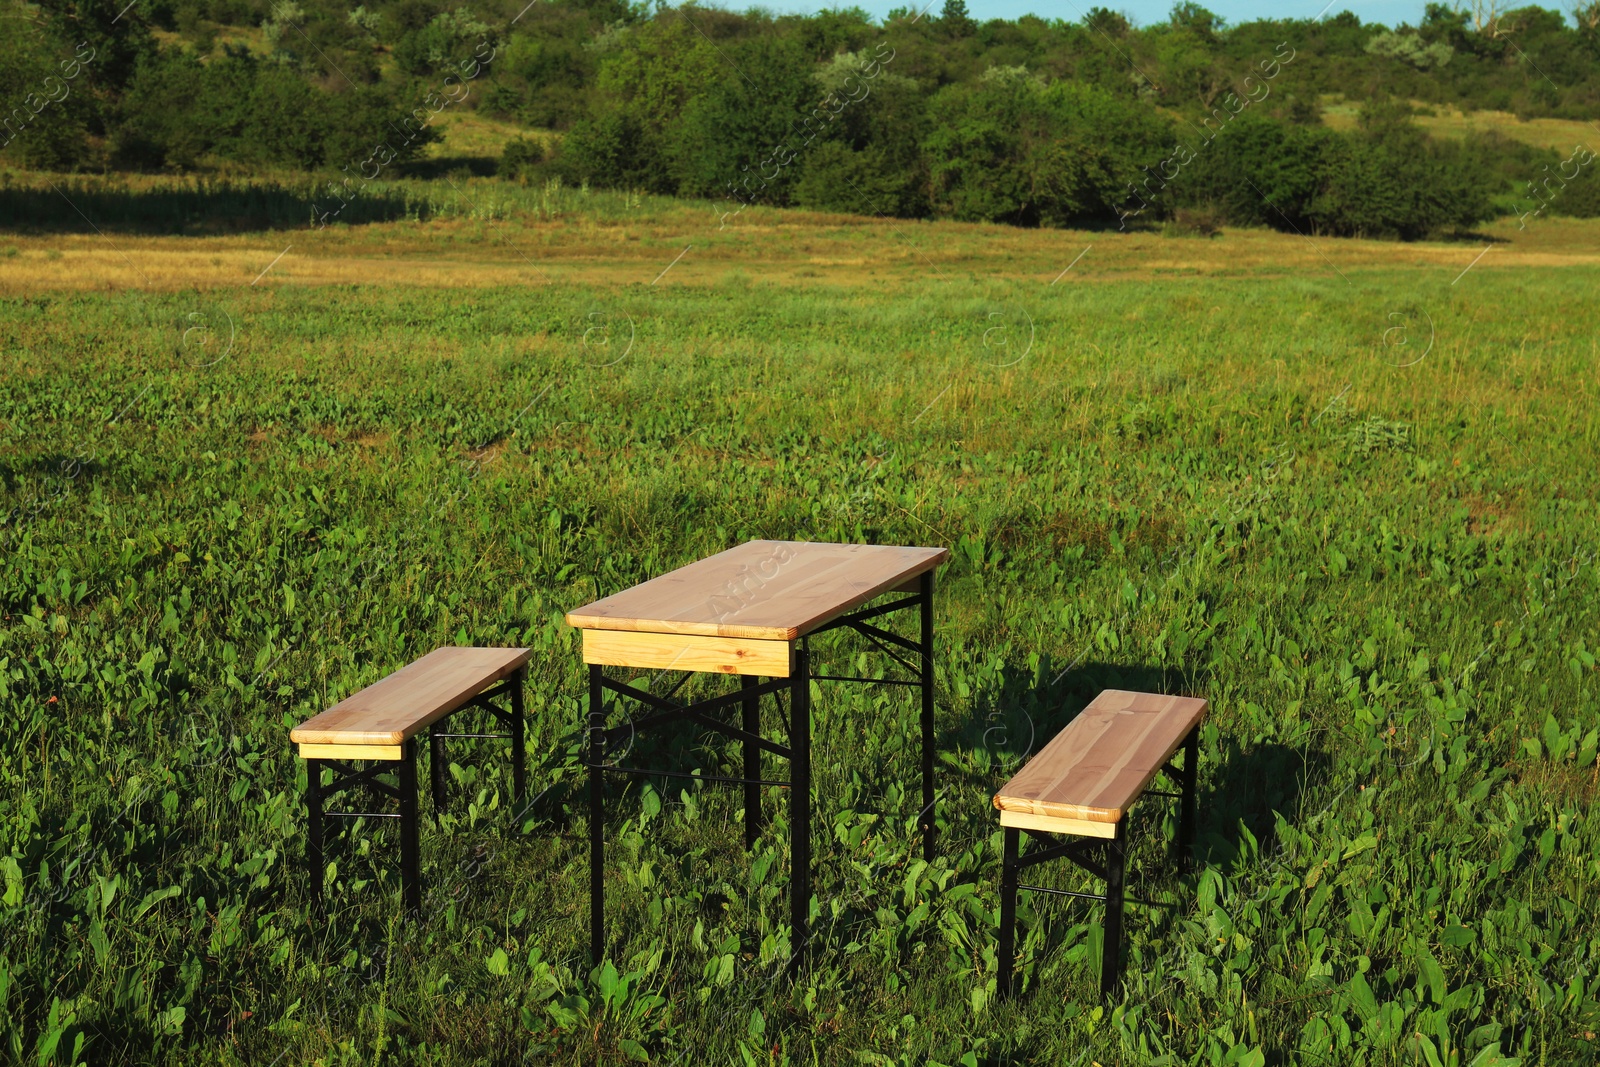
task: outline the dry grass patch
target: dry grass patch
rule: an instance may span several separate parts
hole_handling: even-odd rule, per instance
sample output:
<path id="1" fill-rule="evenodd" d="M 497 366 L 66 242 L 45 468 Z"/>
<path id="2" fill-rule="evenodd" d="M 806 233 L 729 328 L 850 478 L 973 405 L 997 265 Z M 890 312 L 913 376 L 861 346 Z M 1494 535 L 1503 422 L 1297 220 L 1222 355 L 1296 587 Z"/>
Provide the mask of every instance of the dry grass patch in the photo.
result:
<path id="1" fill-rule="evenodd" d="M 737 268 L 753 282 L 800 288 L 871 285 L 896 289 L 954 280 L 1032 280 L 1055 292 L 1098 282 L 1151 280 L 1163 276 L 1344 278 L 1361 271 L 1415 268 L 1447 272 L 1600 266 L 1600 220 L 1538 220 L 1522 230 L 1512 218 L 1485 227 L 1491 251 L 1470 241 L 1413 243 L 1304 237 L 1263 230 L 1231 230 L 1204 242 L 1140 233 L 1018 229 L 956 222 L 908 223 L 903 220 L 842 220 L 836 216 L 766 210 L 718 230 L 708 214 L 674 211 L 632 220 L 537 220 L 521 216 L 494 223 L 463 218 L 240 236 L 24 235 L 12 239 L 18 254 L 0 257 L 0 292 L 11 296 L 73 290 L 365 285 L 439 289 L 568 284 L 613 288 L 631 286 L 716 285 Z"/>

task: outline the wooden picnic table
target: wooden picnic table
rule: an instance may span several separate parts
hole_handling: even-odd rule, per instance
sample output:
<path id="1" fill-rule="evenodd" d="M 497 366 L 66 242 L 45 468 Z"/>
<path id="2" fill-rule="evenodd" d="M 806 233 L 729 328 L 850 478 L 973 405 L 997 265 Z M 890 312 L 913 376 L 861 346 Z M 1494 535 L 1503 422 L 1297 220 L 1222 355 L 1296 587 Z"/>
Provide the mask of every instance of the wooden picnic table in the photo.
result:
<path id="1" fill-rule="evenodd" d="M 583 631 L 583 657 L 589 665 L 589 781 L 591 864 L 591 948 L 596 963 L 604 950 L 604 776 L 607 771 L 646 776 L 678 776 L 743 784 L 747 847 L 754 842 L 760 826 L 760 789 L 764 784 L 789 787 L 792 872 L 790 895 L 794 959 L 801 960 L 808 936 L 810 889 L 811 730 L 809 709 L 811 680 L 909 685 L 921 689 L 921 747 L 922 807 L 918 819 L 928 860 L 934 855 L 933 603 L 934 571 L 949 556 L 948 549 L 758 540 L 726 550 L 570 612 L 566 622 Z M 608 764 L 608 750 L 633 733 L 686 719 L 743 742 L 743 776 L 728 778 Z M 888 655 L 915 678 L 813 675 L 807 637 L 849 626 Z M 739 675 L 740 687 L 728 694 L 682 704 L 609 676 L 607 667 Z M 780 745 L 760 735 L 761 696 L 789 692 L 789 745 Z M 643 704 L 655 714 L 608 728 L 603 697 L 606 690 Z M 919 638 L 911 639 L 869 622 L 916 608 L 920 616 Z M 789 780 L 772 782 L 761 777 L 761 751 L 789 760 Z M 714 713 L 738 705 L 743 709 L 740 727 L 722 722 Z M 865 606 L 882 595 L 906 594 L 874 607 Z"/>

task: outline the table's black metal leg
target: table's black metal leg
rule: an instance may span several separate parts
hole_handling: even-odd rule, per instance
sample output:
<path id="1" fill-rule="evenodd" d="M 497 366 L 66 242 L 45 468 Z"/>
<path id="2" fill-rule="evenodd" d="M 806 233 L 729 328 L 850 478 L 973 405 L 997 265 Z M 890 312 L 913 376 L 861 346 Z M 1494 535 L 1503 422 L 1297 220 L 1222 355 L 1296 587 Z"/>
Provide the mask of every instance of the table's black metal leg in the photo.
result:
<path id="1" fill-rule="evenodd" d="M 1000 923 L 998 957 L 998 996 L 1009 999 L 1013 992 L 1013 977 L 1016 906 L 1018 875 L 1019 829 L 1007 826 L 1004 830 L 1004 848 L 1000 892 Z"/>
<path id="2" fill-rule="evenodd" d="M 601 665 L 589 665 L 589 810 L 591 899 L 590 903 L 591 955 L 592 963 L 597 966 L 603 958 L 604 938 L 604 897 L 603 776 L 602 764 L 605 758 L 605 719 L 603 705 L 603 674 Z"/>
<path id="3" fill-rule="evenodd" d="M 920 577 L 921 699 L 921 748 L 922 801 L 921 820 L 924 842 L 924 859 L 931 863 L 935 854 L 935 821 L 934 752 L 936 743 L 934 725 L 933 605 L 934 578 L 931 570 Z"/>
<path id="4" fill-rule="evenodd" d="M 1116 825 L 1115 837 L 1109 841 L 1106 853 L 1106 900 L 1102 959 L 1101 990 L 1103 996 L 1111 997 L 1120 983 L 1120 961 L 1123 935 L 1125 866 L 1127 837 L 1127 819 L 1125 815 Z"/>
<path id="5" fill-rule="evenodd" d="M 323 913 L 323 884 L 325 869 L 323 842 L 323 826 L 324 818 L 321 780 L 324 762 L 316 759 L 308 759 L 306 801 L 308 812 L 307 862 L 310 886 L 312 912 L 320 917 Z"/>
<path id="6" fill-rule="evenodd" d="M 790 711 L 791 771 L 790 775 L 791 887 L 792 958 L 795 971 L 804 967 L 809 938 L 810 864 L 810 809 L 811 793 L 809 691 L 809 653 L 803 646 L 795 650 L 791 680 Z"/>
<path id="7" fill-rule="evenodd" d="M 420 918 L 421 899 L 418 786 L 416 761 L 417 739 L 411 738 L 404 743 L 402 757 L 398 765 L 401 845 L 401 874 L 403 902 L 406 914 Z"/>
<path id="8" fill-rule="evenodd" d="M 761 788 L 757 781 L 762 777 L 762 760 L 760 747 L 751 738 L 743 741 L 743 775 L 747 779 L 744 785 L 745 831 L 745 847 L 752 848 L 758 839 L 761 822 Z M 749 692 L 760 684 L 755 676 L 743 675 L 740 686 L 746 691 L 743 703 L 742 728 L 747 734 L 760 735 L 760 697 Z"/>
<path id="9" fill-rule="evenodd" d="M 524 802 L 526 790 L 525 727 L 524 686 L 528 668 L 524 666 L 512 674 L 510 691 L 513 786 L 515 801 L 520 808 Z"/>
<path id="10" fill-rule="evenodd" d="M 1192 866 L 1195 845 L 1197 789 L 1199 746 L 1199 727 L 1195 726 L 1184 743 L 1184 765 L 1181 771 L 1180 824 L 1174 851 L 1177 869 L 1187 872 Z"/>
<path id="11" fill-rule="evenodd" d="M 445 809 L 446 773 L 445 739 L 439 735 L 440 724 L 436 723 L 429 730 L 430 752 L 431 797 L 436 823 Z"/>

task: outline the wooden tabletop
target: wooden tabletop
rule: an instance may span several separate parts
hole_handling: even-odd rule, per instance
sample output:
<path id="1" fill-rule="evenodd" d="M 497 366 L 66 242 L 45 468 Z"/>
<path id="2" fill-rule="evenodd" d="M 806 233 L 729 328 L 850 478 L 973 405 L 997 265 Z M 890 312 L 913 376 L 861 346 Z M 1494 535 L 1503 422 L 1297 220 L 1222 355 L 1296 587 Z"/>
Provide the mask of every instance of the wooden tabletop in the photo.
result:
<path id="1" fill-rule="evenodd" d="M 298 744 L 329 745 L 398 745 L 457 708 L 473 696 L 514 672 L 531 658 L 531 648 L 445 647 L 435 650 L 377 682 L 348 697 L 291 731 L 291 741 Z"/>
<path id="2" fill-rule="evenodd" d="M 760 540 L 744 543 L 568 613 L 567 622 L 575 628 L 791 641 L 887 591 L 905 586 L 936 567 L 950 555 L 946 548 L 884 546 Z"/>
<path id="3" fill-rule="evenodd" d="M 1000 789 L 993 802 L 997 809 L 1043 817 L 1097 823 L 1115 823 L 1171 757 L 1193 727 L 1203 718 L 1208 702 L 1198 698 L 1109 690 L 1098 696 Z"/>

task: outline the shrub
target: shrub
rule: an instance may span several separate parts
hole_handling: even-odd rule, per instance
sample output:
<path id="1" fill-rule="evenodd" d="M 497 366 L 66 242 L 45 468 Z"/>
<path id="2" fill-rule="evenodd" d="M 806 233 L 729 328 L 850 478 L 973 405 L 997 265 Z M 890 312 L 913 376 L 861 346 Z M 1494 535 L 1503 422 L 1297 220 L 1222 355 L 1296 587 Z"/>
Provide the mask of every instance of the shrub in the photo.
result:
<path id="1" fill-rule="evenodd" d="M 1112 219 L 1140 165 L 1156 161 L 1171 132 L 1167 124 L 1144 106 L 1119 100 L 1103 90 L 1077 83 L 1046 84 L 1021 68 L 992 68 L 977 85 L 957 84 L 944 89 L 933 99 L 931 131 L 923 143 L 928 160 L 932 196 L 936 209 L 959 219 L 1012 222 L 1023 225 L 1063 225 L 1076 219 Z"/>
<path id="2" fill-rule="evenodd" d="M 482 45 L 491 40 L 491 30 L 488 24 L 477 20 L 466 7 L 438 14 L 425 26 L 407 33 L 395 44 L 393 52 L 396 65 L 407 74 L 425 76 L 443 72 L 455 73 L 462 63 L 470 63 L 474 57 L 488 54 Z"/>
<path id="3" fill-rule="evenodd" d="M 675 192 L 675 183 L 669 173 L 658 135 L 628 110 L 615 108 L 576 124 L 564 138 L 556 164 L 559 172 L 575 183 L 588 182 L 601 187 L 642 189 L 654 193 Z"/>
<path id="4" fill-rule="evenodd" d="M 799 151 L 797 124 L 815 100 L 810 64 L 792 41 L 780 38 L 757 38 L 736 49 L 730 61 L 740 69 L 761 71 L 761 76 L 752 82 L 737 76 L 722 77 L 687 105 L 675 137 L 668 144 L 679 193 L 689 196 L 723 196 L 736 187 L 744 198 L 769 198 L 778 203 L 787 203 L 794 175 L 787 162 Z"/>
<path id="5" fill-rule="evenodd" d="M 1600 160 L 1593 151 L 1583 146 L 1577 146 L 1569 153 L 1563 154 L 1561 161 L 1550 167 L 1551 181 L 1560 186 L 1558 194 L 1550 201 L 1549 213 L 1586 218 L 1600 217 Z"/>
<path id="6" fill-rule="evenodd" d="M 901 215 L 906 204 L 915 202 L 918 197 L 915 174 L 893 167 L 882 148 L 873 145 L 857 152 L 838 142 L 828 142 L 815 147 L 807 156 L 793 193 L 794 203 L 808 208 L 864 215 Z"/>
<path id="7" fill-rule="evenodd" d="M 511 141 L 505 146 L 497 166 L 497 173 L 500 177 L 526 184 L 537 166 L 546 158 L 543 146 L 538 142 L 518 138 Z"/>
<path id="8" fill-rule="evenodd" d="M 1173 217 L 1173 227 L 1177 233 L 1205 237 L 1212 237 L 1221 233 L 1225 218 L 1224 213 L 1213 205 L 1205 205 L 1198 207 L 1180 208 L 1175 211 Z"/>

